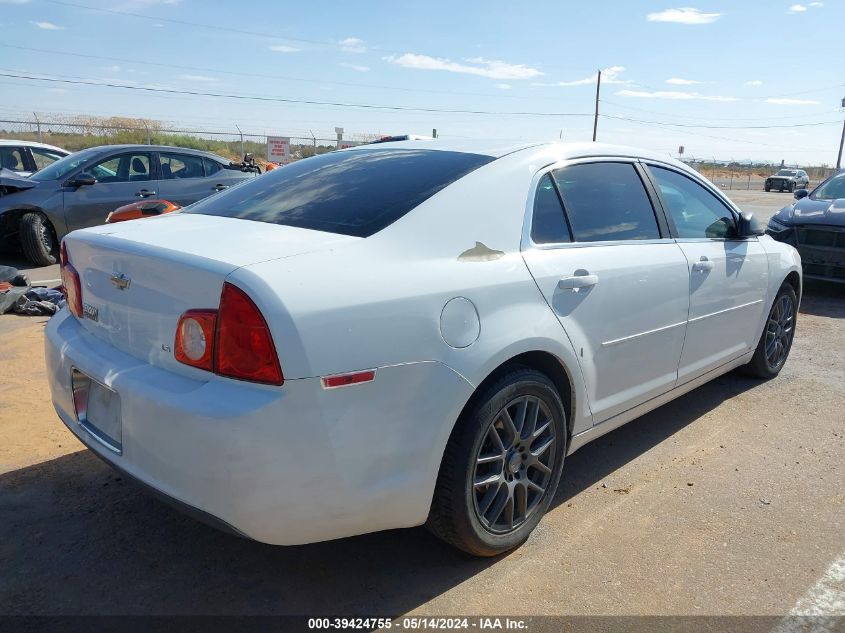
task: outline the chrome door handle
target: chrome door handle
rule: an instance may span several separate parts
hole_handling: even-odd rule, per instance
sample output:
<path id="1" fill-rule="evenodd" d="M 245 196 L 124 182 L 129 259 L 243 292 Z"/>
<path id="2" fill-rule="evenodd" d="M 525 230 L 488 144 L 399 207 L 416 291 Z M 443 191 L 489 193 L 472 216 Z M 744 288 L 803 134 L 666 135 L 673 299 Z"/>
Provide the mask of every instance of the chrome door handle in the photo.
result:
<path id="1" fill-rule="evenodd" d="M 154 191 L 150 191 L 146 189 L 141 189 L 135 194 L 139 197 L 145 198 L 148 197 L 156 195 Z"/>
<path id="2" fill-rule="evenodd" d="M 228 187 L 227 185 L 219 184 L 218 184 L 213 187 L 214 190 L 219 192 L 220 191 L 227 189 Z"/>
<path id="3" fill-rule="evenodd" d="M 558 283 L 558 288 L 562 290 L 575 290 L 595 286 L 599 280 L 597 275 L 587 274 L 589 275 L 577 275 L 560 279 Z"/>
<path id="4" fill-rule="evenodd" d="M 703 255 L 699 261 L 694 263 L 691 269 L 695 272 L 707 272 L 713 270 L 715 264 Z"/>

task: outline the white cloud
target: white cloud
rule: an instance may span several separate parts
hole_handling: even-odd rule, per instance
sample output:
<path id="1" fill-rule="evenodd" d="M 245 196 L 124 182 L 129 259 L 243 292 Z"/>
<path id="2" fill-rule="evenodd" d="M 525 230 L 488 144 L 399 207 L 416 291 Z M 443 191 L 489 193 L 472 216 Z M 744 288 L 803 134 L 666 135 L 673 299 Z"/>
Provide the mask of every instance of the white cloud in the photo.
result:
<path id="1" fill-rule="evenodd" d="M 302 49 L 296 47 L 282 44 L 278 44 L 276 45 L 269 45 L 268 49 L 275 52 L 290 53 L 298 52 Z"/>
<path id="2" fill-rule="evenodd" d="M 44 30 L 63 30 L 65 27 L 57 25 L 53 23 L 44 21 L 30 21 L 30 23 L 34 25 L 38 28 Z"/>
<path id="3" fill-rule="evenodd" d="M 676 8 L 648 14 L 646 20 L 654 22 L 666 22 L 690 25 L 707 24 L 715 21 L 723 14 L 719 13 L 705 13 L 698 9 L 694 8 Z"/>
<path id="4" fill-rule="evenodd" d="M 693 85 L 705 83 L 701 81 L 673 77 L 666 80 L 665 79 L 665 83 L 675 85 Z"/>
<path id="5" fill-rule="evenodd" d="M 354 64 L 342 62 L 342 63 L 338 64 L 343 67 L 348 68 L 357 72 L 368 72 L 370 69 L 370 67 L 363 65 Z"/>
<path id="6" fill-rule="evenodd" d="M 624 72 L 625 68 L 620 66 L 614 66 L 602 70 L 602 84 L 619 84 L 626 85 L 634 82 L 630 80 L 623 80 L 619 79 L 619 74 Z M 590 76 L 582 79 L 570 81 L 546 82 L 538 82 L 532 83 L 532 85 L 550 87 L 560 86 L 565 87 L 585 85 L 595 85 L 597 78 L 597 72 Z"/>
<path id="7" fill-rule="evenodd" d="M 807 6 L 817 8 L 825 6 L 824 5 L 824 3 L 822 2 L 810 2 Z"/>
<path id="8" fill-rule="evenodd" d="M 513 87 L 509 84 L 503 83 L 500 83 L 496 84 L 496 87 L 503 90 L 509 90 Z"/>
<path id="9" fill-rule="evenodd" d="M 821 102 L 814 100 L 796 99 L 786 98 L 768 98 L 763 101 L 770 104 L 783 105 L 819 105 Z"/>
<path id="10" fill-rule="evenodd" d="M 367 49 L 364 41 L 358 38 L 348 37 L 338 42 L 343 52 L 350 53 L 365 53 Z"/>
<path id="11" fill-rule="evenodd" d="M 101 68 L 104 70 L 110 72 L 117 72 L 121 71 L 121 66 L 117 65 L 110 65 L 112 66 L 106 66 Z"/>
<path id="12" fill-rule="evenodd" d="M 521 64 L 512 64 L 496 60 L 489 60 L 479 57 L 462 60 L 467 63 L 454 62 L 448 59 L 436 58 L 425 55 L 407 53 L 397 57 L 391 56 L 383 58 L 389 62 L 407 68 L 430 70 L 438 70 L 450 72 L 476 75 L 496 79 L 526 79 L 542 75 L 540 70 Z"/>
<path id="13" fill-rule="evenodd" d="M 191 74 L 184 74 L 179 76 L 179 78 L 185 80 L 189 81 L 202 82 L 208 83 L 209 82 L 215 82 L 219 79 L 212 77 L 203 75 Z"/>
<path id="14" fill-rule="evenodd" d="M 758 87 L 763 85 L 763 82 L 760 80 L 751 80 L 746 82 L 745 83 L 746 86 Z"/>
<path id="15" fill-rule="evenodd" d="M 807 7 L 801 4 L 793 4 L 789 9 L 790 14 L 791 13 L 798 13 L 807 11 Z"/>
<path id="16" fill-rule="evenodd" d="M 705 95 L 695 92 L 671 91 L 655 91 L 651 92 L 645 91 L 624 89 L 616 92 L 617 95 L 638 98 L 666 99 L 671 100 L 696 100 L 707 101 L 728 102 L 739 101 L 740 99 L 736 97 L 712 95 Z"/>

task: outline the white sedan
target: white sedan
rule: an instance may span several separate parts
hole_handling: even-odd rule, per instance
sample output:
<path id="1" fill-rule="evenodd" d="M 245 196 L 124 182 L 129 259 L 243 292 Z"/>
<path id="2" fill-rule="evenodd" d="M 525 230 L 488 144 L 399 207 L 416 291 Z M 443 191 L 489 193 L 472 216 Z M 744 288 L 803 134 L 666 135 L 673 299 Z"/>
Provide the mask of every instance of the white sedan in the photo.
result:
<path id="1" fill-rule="evenodd" d="M 457 145 L 433 140 L 358 147 L 302 160 L 164 217 L 74 231 L 64 239 L 61 256 L 69 307 L 48 322 L 45 348 L 53 401 L 60 418 L 83 443 L 109 463 L 207 521 L 262 542 L 290 545 L 425 524 L 435 535 L 475 555 L 494 555 L 523 543 L 551 503 L 566 457 L 589 441 L 737 367 L 767 379 L 779 374 L 792 344 L 802 282 L 800 260 L 794 248 L 767 237 L 708 181 L 679 162 L 645 151 L 601 144 Z"/>

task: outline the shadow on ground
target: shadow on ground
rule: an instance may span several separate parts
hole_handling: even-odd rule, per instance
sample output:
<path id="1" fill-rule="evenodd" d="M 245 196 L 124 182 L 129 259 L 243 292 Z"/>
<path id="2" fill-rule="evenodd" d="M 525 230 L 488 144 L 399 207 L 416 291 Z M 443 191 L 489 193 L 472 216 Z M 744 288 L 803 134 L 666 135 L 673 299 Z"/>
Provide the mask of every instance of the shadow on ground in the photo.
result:
<path id="1" fill-rule="evenodd" d="M 495 564 L 495 559 L 475 560 L 438 542 L 421 528 L 385 532 L 308 546 L 274 547 L 228 536 L 191 520 L 143 493 L 137 485 L 122 478 L 85 450 L 0 476 L 0 561 L 0 613 L 40 614 L 293 614 L 324 613 L 396 616 L 405 613 Z M 758 383 L 731 375 L 714 381 L 581 449 L 568 459 L 555 503 L 559 506 L 732 397 Z M 553 518 L 557 521 L 579 521 L 579 511 L 575 508 Z"/>
<path id="2" fill-rule="evenodd" d="M 807 279 L 805 283 L 799 312 L 811 315 L 834 318 L 845 318 L 845 283 L 826 282 Z M 797 326 L 800 332 L 800 318 Z"/>

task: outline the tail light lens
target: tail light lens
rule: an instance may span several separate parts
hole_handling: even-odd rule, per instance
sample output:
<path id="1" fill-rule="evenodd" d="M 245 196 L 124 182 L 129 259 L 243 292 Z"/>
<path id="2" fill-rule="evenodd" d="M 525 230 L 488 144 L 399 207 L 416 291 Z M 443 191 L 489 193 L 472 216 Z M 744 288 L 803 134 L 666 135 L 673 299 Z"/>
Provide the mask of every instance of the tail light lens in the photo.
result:
<path id="1" fill-rule="evenodd" d="M 266 322 L 258 309 L 249 297 L 237 287 L 228 283 L 224 283 L 221 299 L 217 328 L 215 360 L 215 371 L 221 375 L 251 381 L 277 385 L 283 384 L 283 377 L 272 338 Z"/>
<path id="2" fill-rule="evenodd" d="M 189 310 L 181 316 L 178 324 L 174 352 L 175 358 L 182 363 L 200 368 L 209 371 L 213 371 L 213 356 L 217 310 Z"/>
<path id="3" fill-rule="evenodd" d="M 228 283 L 224 283 L 219 310 L 189 310 L 179 318 L 173 355 L 180 362 L 231 378 L 281 386 L 284 380 L 270 331 L 265 320 L 255 304 L 240 288 Z"/>
<path id="4" fill-rule="evenodd" d="M 60 254 L 60 262 L 62 285 L 62 291 L 65 296 L 70 312 L 78 318 L 82 318 L 83 313 L 82 302 L 82 292 L 80 278 L 78 272 L 72 265 L 68 257 L 66 245 L 64 240 L 61 245 Z"/>

